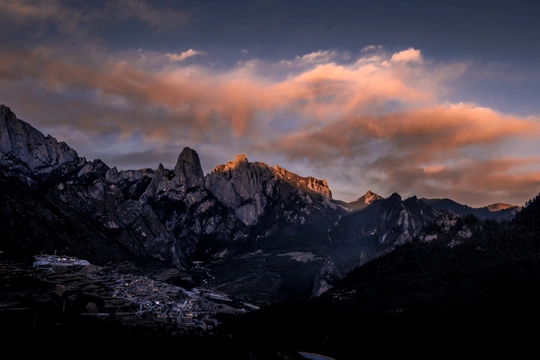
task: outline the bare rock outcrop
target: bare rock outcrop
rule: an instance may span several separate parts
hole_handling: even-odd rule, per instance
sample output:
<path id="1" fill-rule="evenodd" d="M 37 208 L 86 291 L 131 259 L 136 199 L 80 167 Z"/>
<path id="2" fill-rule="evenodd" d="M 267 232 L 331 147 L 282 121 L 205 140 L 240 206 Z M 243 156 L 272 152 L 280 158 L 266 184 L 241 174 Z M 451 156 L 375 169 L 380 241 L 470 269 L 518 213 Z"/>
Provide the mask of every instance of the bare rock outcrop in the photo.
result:
<path id="1" fill-rule="evenodd" d="M 286 210 L 283 203 L 283 210 L 277 217 L 283 217 L 288 221 L 302 224 L 306 224 L 306 216 L 310 214 L 314 208 L 324 208 L 331 207 L 335 211 L 336 205 L 331 200 L 331 192 L 325 179 L 319 180 L 312 177 L 302 177 L 278 166 L 272 167 L 260 162 L 249 162 L 245 155 L 241 154 L 236 156 L 235 160 L 217 166 L 205 178 L 205 186 L 216 197 L 234 211 L 238 219 L 248 226 L 258 224 L 262 216 L 269 214 L 270 206 L 278 201 L 290 202 L 293 197 L 299 206 L 297 210 Z"/>
<path id="2" fill-rule="evenodd" d="M 276 192 L 276 181 L 272 169 L 265 164 L 258 162 L 250 163 L 245 155 L 237 155 L 235 160 L 227 162 L 225 165 L 219 165 L 214 168 L 211 173 L 206 176 L 205 183 L 207 189 L 222 202 L 235 211 L 237 218 L 247 225 L 252 225 L 257 223 L 260 216 L 264 214 L 269 198 L 272 198 Z"/>
<path id="3" fill-rule="evenodd" d="M 345 206 L 350 209 L 354 211 L 358 211 L 363 209 L 375 201 L 384 199 L 383 198 L 383 197 L 369 190 L 365 193 L 365 194 L 353 202 L 346 203 Z"/>
<path id="4" fill-rule="evenodd" d="M 439 213 L 435 210 L 414 196 L 403 200 L 399 194 L 393 193 L 390 197 L 373 202 L 361 211 L 352 212 L 342 217 L 336 225 L 329 233 L 329 238 L 332 242 L 353 244 L 359 248 L 363 263 L 392 250 L 397 246 L 410 241 L 420 234 L 424 227 L 436 220 Z"/>
<path id="5" fill-rule="evenodd" d="M 64 142 L 59 142 L 50 135 L 46 136 L 27 123 L 17 118 L 15 114 L 6 105 L 0 105 L 0 166 L 6 176 L 17 176 L 24 179 L 28 185 L 34 186 L 40 183 L 49 181 L 55 175 L 65 175 L 85 165 L 85 158 L 79 158 L 77 153 Z"/>
<path id="6" fill-rule="evenodd" d="M 333 262 L 328 256 L 324 261 L 315 279 L 313 288 L 312 293 L 312 297 L 318 297 L 323 293 L 331 289 L 341 278 L 341 274 L 339 270 Z"/>
<path id="7" fill-rule="evenodd" d="M 314 193 L 320 195 L 328 200 L 332 199 L 332 194 L 327 182 L 326 179 L 319 180 L 310 176 L 306 177 L 302 177 L 291 172 L 277 165 L 273 169 L 276 176 L 292 185 L 294 187 L 308 193 Z"/>
<path id="8" fill-rule="evenodd" d="M 185 147 L 179 156 L 175 168 L 174 167 L 175 174 L 178 178 L 178 182 L 186 188 L 200 187 L 204 186 L 204 176 L 200 160 L 198 155 L 196 151 L 188 147 Z"/>

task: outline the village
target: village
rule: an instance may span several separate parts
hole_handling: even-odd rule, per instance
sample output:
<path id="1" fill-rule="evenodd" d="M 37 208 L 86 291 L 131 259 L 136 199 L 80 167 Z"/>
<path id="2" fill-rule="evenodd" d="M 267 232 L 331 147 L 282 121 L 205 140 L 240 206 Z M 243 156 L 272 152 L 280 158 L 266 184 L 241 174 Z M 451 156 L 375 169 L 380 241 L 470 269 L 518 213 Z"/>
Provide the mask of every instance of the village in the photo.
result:
<path id="1" fill-rule="evenodd" d="M 235 300 L 222 293 L 218 293 L 210 289 L 194 288 L 187 290 L 178 286 L 144 276 L 121 272 L 111 268 L 98 267 L 77 259 L 72 258 L 70 264 L 63 262 L 62 268 L 58 268 L 60 262 L 55 255 L 39 256 L 39 260 L 33 264 L 46 272 L 42 274 L 50 279 L 60 270 L 63 274 L 68 266 L 74 269 L 79 275 L 83 274 L 90 284 L 101 284 L 108 290 L 105 292 L 88 291 L 88 286 L 79 281 L 79 286 L 71 280 L 67 281 L 63 280 L 62 286 L 69 282 L 71 287 L 77 286 L 84 289 L 84 293 L 90 293 L 98 295 L 104 302 L 104 306 L 97 306 L 95 302 L 87 302 L 86 311 L 81 315 L 103 318 L 115 317 L 126 324 L 135 325 L 165 325 L 172 331 L 176 330 L 197 329 L 204 331 L 209 331 L 215 328 L 220 322 L 216 319 L 216 314 L 236 314 L 258 309 L 257 306 Z"/>

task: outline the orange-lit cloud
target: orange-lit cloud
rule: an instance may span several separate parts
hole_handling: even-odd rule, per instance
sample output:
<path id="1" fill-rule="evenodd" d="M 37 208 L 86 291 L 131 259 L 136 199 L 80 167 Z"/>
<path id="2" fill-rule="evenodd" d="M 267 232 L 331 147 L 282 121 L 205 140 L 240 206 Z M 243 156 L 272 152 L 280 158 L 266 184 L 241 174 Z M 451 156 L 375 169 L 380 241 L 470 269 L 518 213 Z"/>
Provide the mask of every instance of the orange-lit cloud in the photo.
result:
<path id="1" fill-rule="evenodd" d="M 205 55 L 204 51 L 199 51 L 191 49 L 190 49 L 186 51 L 185 51 L 180 54 L 175 54 L 167 53 L 166 55 L 169 59 L 171 61 L 182 61 L 190 57 L 191 57 L 199 55 Z"/>
<path id="2" fill-rule="evenodd" d="M 422 60 L 422 56 L 420 50 L 417 50 L 413 48 L 409 48 L 409 49 L 396 53 L 393 54 L 390 60 L 390 61 L 395 62 L 417 62 Z"/>
<path id="3" fill-rule="evenodd" d="M 315 120 L 326 123 L 338 120 L 345 115 L 376 111 L 384 106 L 385 101 L 421 104 L 433 100 L 434 84 L 416 86 L 391 69 L 383 68 L 371 63 L 365 64 L 354 63 L 347 66 L 330 63 L 315 66 L 289 76 L 285 79 L 277 82 L 254 73 L 243 67 L 219 73 L 200 67 L 180 67 L 157 70 L 149 70 L 140 65 L 140 59 L 117 62 L 106 61 L 90 64 L 65 56 L 56 57 L 45 49 L 16 54 L 4 53 L 0 62 L 0 81 L 10 79 L 31 79 L 41 86 L 58 91 L 73 89 L 82 89 L 95 92 L 101 98 L 112 97 L 128 103 L 153 107 L 167 107 L 171 113 L 192 118 L 204 132 L 207 126 L 220 124 L 231 128 L 236 135 L 243 135 L 256 119 L 256 114 L 285 110 L 293 112 L 309 121 Z M 321 55 L 308 54 L 307 60 L 312 61 Z M 306 62 L 305 57 L 298 57 L 298 63 Z"/>
<path id="4" fill-rule="evenodd" d="M 332 168 L 338 171 L 341 166 L 339 159 L 349 159 L 356 169 L 351 172 L 365 182 L 379 185 L 379 191 L 394 192 L 411 195 L 452 197 L 468 204 L 478 205 L 484 199 L 494 198 L 511 202 L 540 191 L 540 159 L 527 156 L 497 158 L 515 142 L 526 143 L 532 146 L 540 135 L 540 118 L 520 118 L 501 114 L 489 109 L 466 104 L 448 104 L 419 109 L 412 109 L 379 116 L 366 116 L 347 118 L 339 122 L 313 130 L 294 133 L 283 137 L 278 146 L 295 161 L 305 160 L 322 168 Z"/>
<path id="5" fill-rule="evenodd" d="M 309 65 L 329 63 L 339 55 L 338 51 L 332 50 L 326 50 L 324 51 L 321 50 L 314 52 L 300 56 L 296 56 L 293 60 L 284 60 L 280 61 L 280 65 L 296 66 Z"/>
<path id="6" fill-rule="evenodd" d="M 378 116 L 364 116 L 343 118 L 339 122 L 319 128 L 314 131 L 308 131 L 288 135 L 283 138 L 283 146 L 327 148 L 329 154 L 335 149 L 342 147 L 346 149 L 352 149 L 365 146 L 368 141 L 382 142 L 401 154 L 414 153 L 420 161 L 432 160 L 436 158 L 455 157 L 454 151 L 471 146 L 484 146 L 499 142 L 507 138 L 516 137 L 529 137 L 539 135 L 539 125 L 538 121 L 502 115 L 490 109 L 477 107 L 466 104 L 448 104 L 404 111 L 395 112 Z M 311 161 L 325 160 L 316 155 Z"/>
<path id="7" fill-rule="evenodd" d="M 368 45 L 361 49 L 361 52 L 366 52 L 371 51 L 380 50 L 384 47 L 381 45 Z"/>

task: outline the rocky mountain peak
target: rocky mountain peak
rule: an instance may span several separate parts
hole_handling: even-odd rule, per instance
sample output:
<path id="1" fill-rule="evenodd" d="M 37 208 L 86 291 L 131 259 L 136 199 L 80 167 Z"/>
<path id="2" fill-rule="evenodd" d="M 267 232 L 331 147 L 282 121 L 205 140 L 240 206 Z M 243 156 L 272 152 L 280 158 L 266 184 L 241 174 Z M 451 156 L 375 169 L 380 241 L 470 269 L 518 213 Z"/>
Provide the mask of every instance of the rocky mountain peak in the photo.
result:
<path id="1" fill-rule="evenodd" d="M 245 154 L 237 154 L 235 159 L 235 163 L 247 163 L 248 161 L 248 160 Z"/>
<path id="2" fill-rule="evenodd" d="M 511 208 L 518 208 L 516 207 L 518 206 L 505 203 L 495 203 L 484 207 L 486 209 L 491 212 L 495 212 Z"/>
<path id="3" fill-rule="evenodd" d="M 307 188 L 321 195 L 327 199 L 331 199 L 332 195 L 327 183 L 328 182 L 324 179 L 320 180 L 310 176 L 306 178 L 307 180 Z"/>
<path id="4" fill-rule="evenodd" d="M 200 160 L 197 152 L 194 150 L 188 147 L 184 147 L 184 148 L 180 154 L 177 161 L 177 165 L 181 162 L 186 162 L 192 164 L 196 164 L 194 165 L 200 164 Z"/>
<path id="5" fill-rule="evenodd" d="M 267 202 L 267 196 L 271 197 L 274 191 L 272 180 L 273 178 L 273 173 L 267 165 L 259 162 L 249 163 L 245 154 L 238 154 L 234 161 L 229 161 L 225 164 L 216 166 L 205 178 L 205 185 L 208 190 L 221 201 L 234 210 L 237 217 L 248 226 L 257 223 L 259 217 L 264 213 Z"/>
<path id="6" fill-rule="evenodd" d="M 0 104 L 0 118 L 4 118 L 8 115 L 13 116 L 15 116 L 11 111 L 9 107 L 5 106 L 4 104 Z"/>
<path id="7" fill-rule="evenodd" d="M 235 158 L 235 160 L 229 161 L 227 162 L 225 166 L 227 169 L 244 168 L 249 164 L 249 162 L 246 155 L 244 154 L 237 154 Z"/>
<path id="8" fill-rule="evenodd" d="M 186 146 L 182 151 L 178 158 L 177 163 L 174 169 L 175 173 L 178 178 L 179 182 L 189 188 L 197 186 L 204 186 L 204 176 L 198 153 L 194 150 Z"/>
<path id="9" fill-rule="evenodd" d="M 383 199 L 383 197 L 369 190 L 365 193 L 365 194 L 353 202 L 345 203 L 345 206 L 354 211 L 362 210 L 375 201 Z"/>
<path id="10" fill-rule="evenodd" d="M 362 197 L 358 198 L 357 202 L 361 202 L 366 204 L 370 204 L 374 201 L 378 200 L 383 199 L 383 197 L 375 193 L 374 193 L 370 190 L 368 190 Z"/>
<path id="11" fill-rule="evenodd" d="M 63 174 L 72 171 L 71 167 L 75 167 L 80 160 L 77 153 L 64 142 L 59 142 L 53 137 L 49 135 L 45 136 L 40 132 L 29 124 L 17 118 L 10 108 L 4 105 L 0 105 L 0 166 L 5 169 L 5 174 L 9 176 L 14 175 L 20 175 L 25 179 L 28 184 L 33 184 L 47 180 L 53 173 Z"/>
<path id="12" fill-rule="evenodd" d="M 303 177 L 293 173 L 283 168 L 278 165 L 276 165 L 272 170 L 276 176 L 287 182 L 296 188 L 300 189 L 304 191 L 309 191 L 314 192 L 322 196 L 329 201 L 332 197 L 332 193 L 325 178 L 321 180 L 310 176 L 306 177 Z"/>
<path id="13" fill-rule="evenodd" d="M 269 205 L 281 201 L 289 202 L 295 195 L 304 206 L 298 205 L 303 210 L 292 216 L 292 210 L 284 210 L 285 204 L 280 208 L 288 222 L 291 218 L 296 219 L 302 224 L 306 221 L 304 215 L 312 211 L 312 206 L 331 207 L 335 210 L 335 204 L 331 203 L 332 195 L 325 179 L 321 180 L 311 177 L 302 177 L 278 166 L 270 167 L 266 164 L 261 162 L 249 162 L 245 154 L 238 154 L 235 159 L 224 164 L 216 166 L 211 173 L 205 176 L 205 187 L 217 198 L 235 212 L 236 217 L 248 226 L 257 224 L 263 215 L 268 213 Z M 315 203 L 319 205 L 310 205 Z"/>
<path id="14" fill-rule="evenodd" d="M 411 197 L 405 200 L 398 194 L 394 193 L 390 197 L 376 201 L 369 205 L 365 205 L 361 211 L 354 211 L 341 218 L 337 224 L 329 233 L 329 238 L 333 241 L 342 241 L 357 244 L 363 246 L 361 259 L 362 263 L 380 255 L 381 244 L 386 251 L 411 240 L 428 224 L 434 222 L 439 214 L 438 212 L 415 197 Z"/>

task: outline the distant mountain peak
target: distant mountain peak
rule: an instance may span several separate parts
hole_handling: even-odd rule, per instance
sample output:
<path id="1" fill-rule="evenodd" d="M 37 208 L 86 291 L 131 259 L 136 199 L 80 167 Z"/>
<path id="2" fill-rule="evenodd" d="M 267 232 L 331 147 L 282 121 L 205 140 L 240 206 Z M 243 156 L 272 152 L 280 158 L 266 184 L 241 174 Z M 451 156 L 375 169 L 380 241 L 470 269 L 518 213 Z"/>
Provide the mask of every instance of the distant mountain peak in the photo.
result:
<path id="1" fill-rule="evenodd" d="M 357 199 L 358 202 L 361 202 L 369 205 L 370 204 L 374 201 L 378 200 L 383 199 L 383 197 L 375 193 L 370 190 L 368 190 L 363 196 Z"/>
<path id="2" fill-rule="evenodd" d="M 433 198 L 435 199 L 421 198 L 422 201 L 439 211 L 445 211 L 449 210 L 460 216 L 471 214 L 481 219 L 505 219 L 509 220 L 513 218 L 517 212 L 521 209 L 519 206 L 501 203 L 496 203 L 484 207 L 474 208 L 464 204 L 461 204 L 449 198 Z"/>
<path id="3" fill-rule="evenodd" d="M 492 212 L 496 212 L 498 211 L 507 209 L 511 208 L 515 208 L 518 206 L 505 203 L 496 203 L 483 207 L 486 209 Z"/>
<path id="4" fill-rule="evenodd" d="M 379 200 L 384 199 L 383 197 L 375 193 L 370 190 L 369 189 L 366 193 L 355 201 L 346 203 L 343 203 L 345 207 L 350 209 L 351 211 L 355 211 L 362 210 L 375 201 Z"/>

